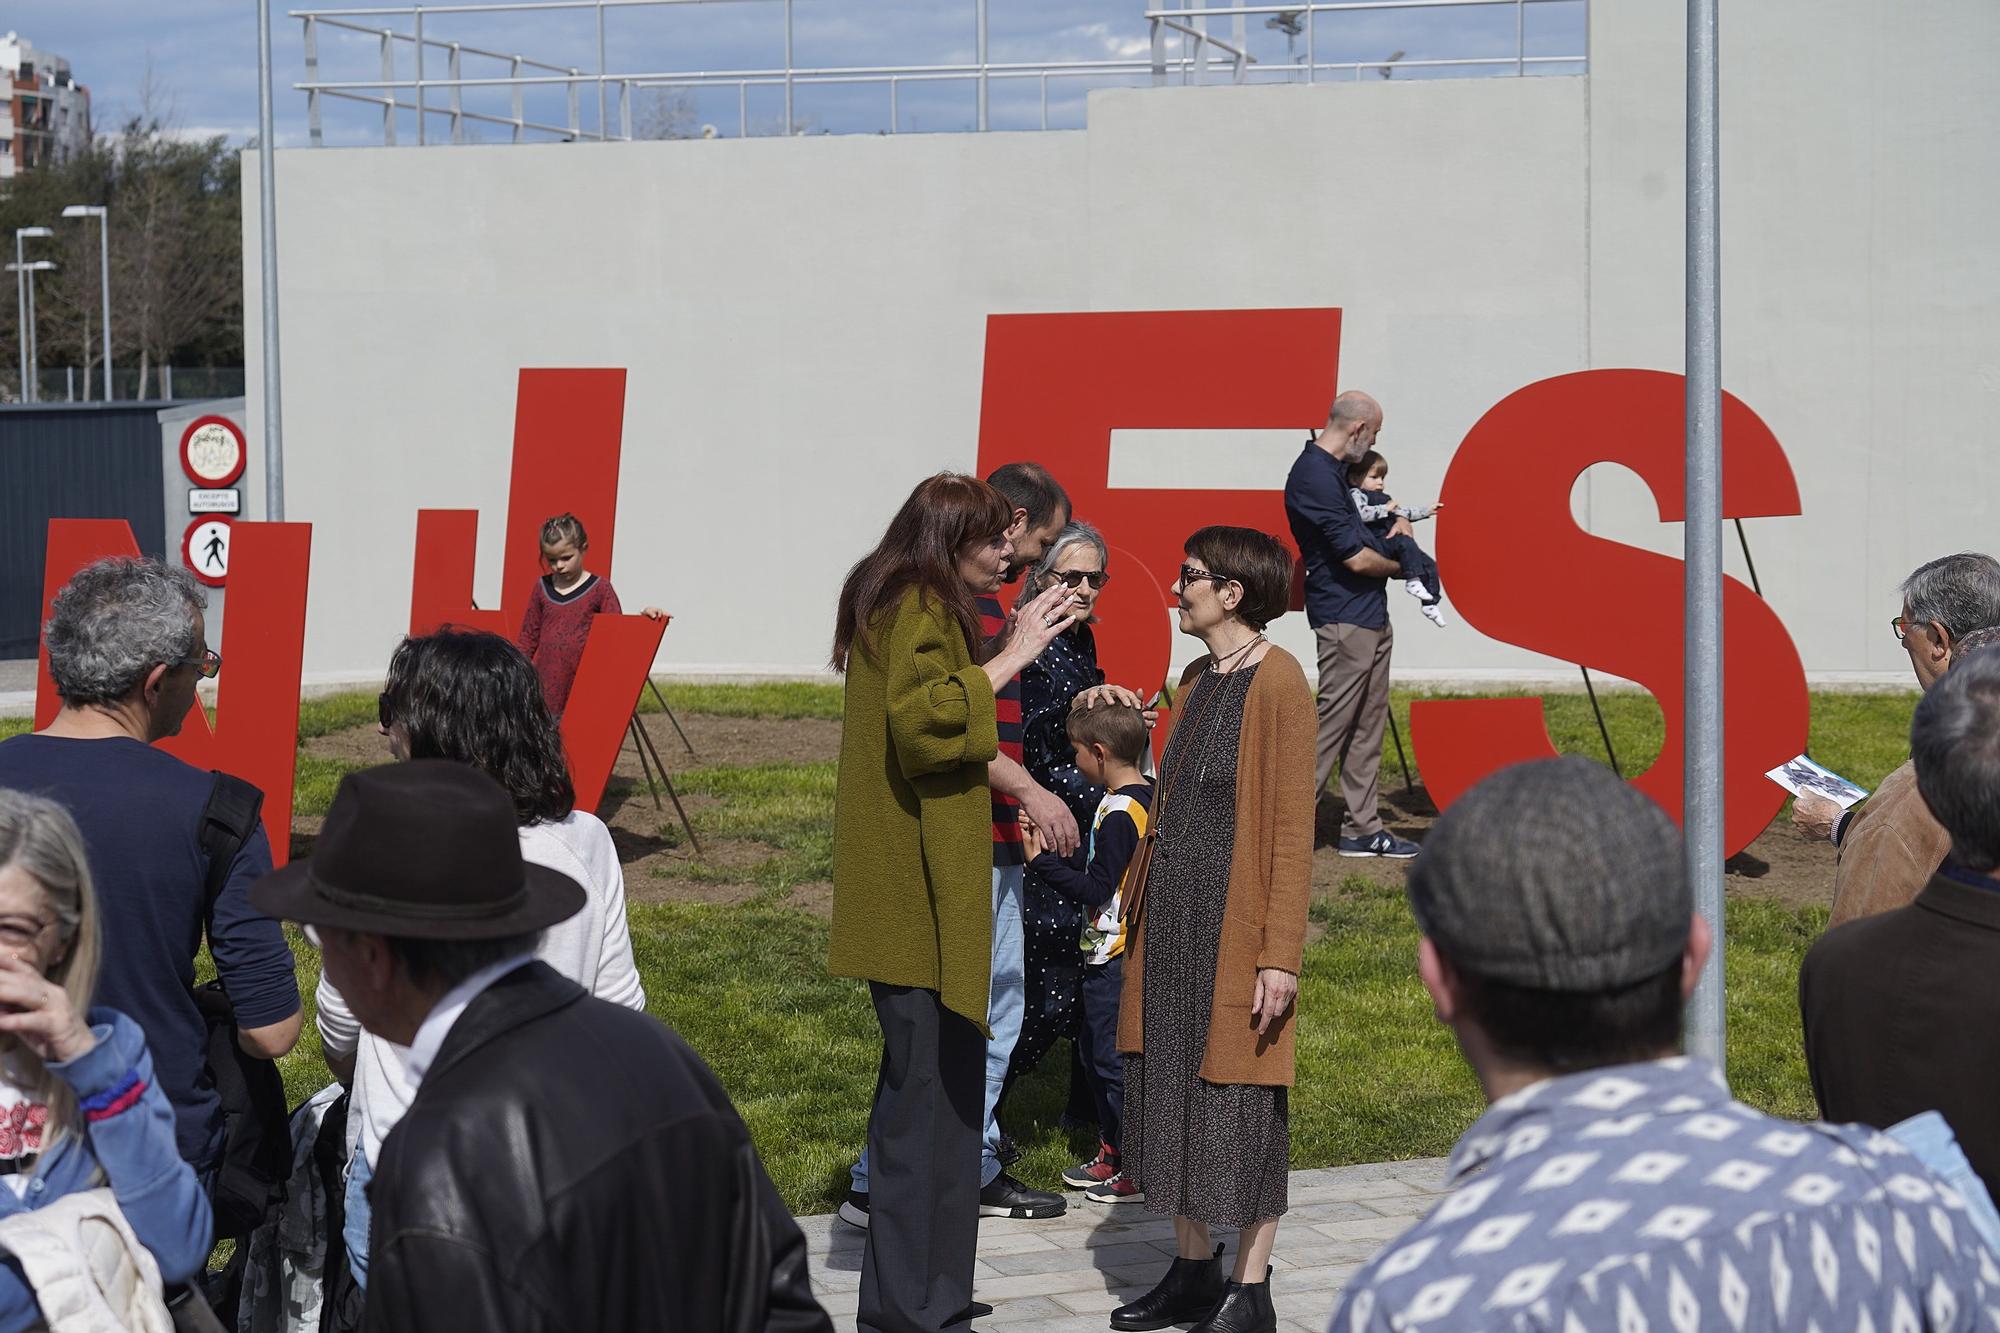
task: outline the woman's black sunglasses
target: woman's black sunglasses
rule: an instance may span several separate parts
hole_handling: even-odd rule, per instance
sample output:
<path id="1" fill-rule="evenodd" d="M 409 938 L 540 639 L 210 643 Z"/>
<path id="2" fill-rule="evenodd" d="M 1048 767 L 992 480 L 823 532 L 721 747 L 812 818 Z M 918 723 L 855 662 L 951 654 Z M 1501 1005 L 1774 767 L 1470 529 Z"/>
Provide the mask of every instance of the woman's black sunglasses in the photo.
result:
<path id="1" fill-rule="evenodd" d="M 1081 584 L 1087 581 L 1093 589 L 1102 589 L 1109 579 L 1108 571 L 1060 571 L 1052 574 L 1051 579 L 1060 581 L 1066 586 L 1072 589 L 1078 588 Z"/>

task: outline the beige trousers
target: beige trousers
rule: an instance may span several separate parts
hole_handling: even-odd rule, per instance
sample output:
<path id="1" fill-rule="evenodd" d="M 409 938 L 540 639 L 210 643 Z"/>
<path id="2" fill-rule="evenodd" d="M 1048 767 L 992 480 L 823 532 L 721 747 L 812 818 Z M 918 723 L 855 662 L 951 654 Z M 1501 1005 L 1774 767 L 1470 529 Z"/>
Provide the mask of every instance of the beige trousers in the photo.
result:
<path id="1" fill-rule="evenodd" d="M 1338 623 L 1315 628 L 1319 674 L 1316 797 L 1323 794 L 1334 767 L 1339 766 L 1346 813 L 1341 829 L 1341 837 L 1367 838 L 1384 829 L 1377 810 L 1383 739 L 1388 717 L 1390 662 L 1393 645 L 1393 626 L 1374 630 Z"/>

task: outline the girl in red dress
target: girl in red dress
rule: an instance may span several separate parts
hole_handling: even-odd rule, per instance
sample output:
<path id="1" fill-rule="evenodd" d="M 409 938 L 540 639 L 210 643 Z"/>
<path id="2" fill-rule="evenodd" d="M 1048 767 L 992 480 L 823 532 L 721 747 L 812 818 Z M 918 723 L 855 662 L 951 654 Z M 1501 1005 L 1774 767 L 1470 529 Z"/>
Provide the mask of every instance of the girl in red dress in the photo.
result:
<path id="1" fill-rule="evenodd" d="M 582 561 L 588 546 L 586 531 L 576 516 L 566 513 L 545 520 L 540 533 L 541 555 L 549 573 L 539 579 L 522 622 L 518 642 L 538 670 L 549 710 L 560 719 L 583 653 L 591 617 L 598 614 L 622 615 L 620 601 L 608 580 L 587 572 Z M 640 613 L 651 619 L 665 619 L 663 610 L 649 605 Z"/>

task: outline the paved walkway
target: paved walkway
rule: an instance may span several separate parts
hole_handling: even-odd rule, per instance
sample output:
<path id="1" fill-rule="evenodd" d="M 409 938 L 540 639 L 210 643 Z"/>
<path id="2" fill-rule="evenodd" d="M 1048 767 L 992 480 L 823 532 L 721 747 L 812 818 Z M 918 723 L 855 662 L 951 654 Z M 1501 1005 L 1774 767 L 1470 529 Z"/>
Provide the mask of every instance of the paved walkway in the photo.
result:
<path id="1" fill-rule="evenodd" d="M 1094 1206 L 1072 1192 L 1070 1213 L 1049 1221 L 984 1220 L 981 1231 L 973 1295 L 994 1306 L 994 1314 L 975 1323 L 975 1329 L 1012 1329 L 1022 1333 L 1106 1333 L 1109 1311 L 1149 1289 L 1175 1254 L 1171 1221 L 1136 1204 Z M 1432 1206 L 1441 1195 L 1442 1158 L 1294 1172 L 1290 1184 L 1290 1211 L 1281 1224 L 1273 1258 L 1273 1297 L 1282 1331 L 1326 1333 L 1336 1295 L 1348 1278 L 1384 1244 Z M 812 1254 L 814 1287 L 841 1333 L 854 1331 L 864 1233 L 828 1215 L 799 1219 Z M 1235 1235 L 1218 1231 L 1216 1239 L 1229 1245 L 1226 1260 L 1235 1254 Z"/>

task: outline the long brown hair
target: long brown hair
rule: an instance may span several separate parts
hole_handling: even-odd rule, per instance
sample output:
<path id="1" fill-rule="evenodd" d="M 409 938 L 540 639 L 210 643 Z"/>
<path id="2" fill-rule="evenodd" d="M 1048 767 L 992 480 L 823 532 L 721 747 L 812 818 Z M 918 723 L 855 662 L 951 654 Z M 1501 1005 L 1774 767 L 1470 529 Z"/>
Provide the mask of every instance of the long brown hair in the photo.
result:
<path id="1" fill-rule="evenodd" d="M 975 648 L 981 637 L 977 606 L 957 568 L 958 555 L 970 543 L 986 540 L 1006 530 L 1013 518 L 1013 507 L 998 490 L 975 477 L 946 472 L 922 480 L 895 515 L 876 548 L 851 568 L 841 589 L 831 661 L 836 671 L 847 671 L 851 649 L 872 651 L 880 624 L 913 585 L 923 603 L 934 597 L 952 612 L 965 632 L 968 648 Z"/>

